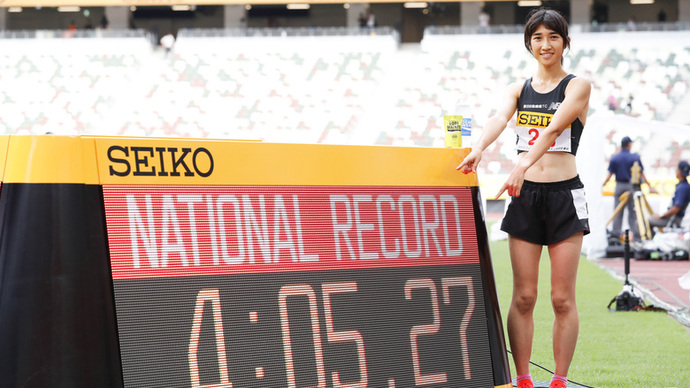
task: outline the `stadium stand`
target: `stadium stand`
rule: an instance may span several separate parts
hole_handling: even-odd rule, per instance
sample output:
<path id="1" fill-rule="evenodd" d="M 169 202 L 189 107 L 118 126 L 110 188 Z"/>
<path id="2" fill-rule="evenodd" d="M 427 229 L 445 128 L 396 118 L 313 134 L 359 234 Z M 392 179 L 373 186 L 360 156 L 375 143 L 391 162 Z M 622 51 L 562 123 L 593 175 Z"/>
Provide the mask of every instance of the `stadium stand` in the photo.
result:
<path id="1" fill-rule="evenodd" d="M 123 31 L 123 35 L 64 38 L 58 33 L 44 33 L 23 38 L 11 37 L 0 40 L 2 51 L 0 55 L 0 97 L 2 101 L 0 108 L 0 132 L 7 134 L 39 134 L 49 132 L 60 134 L 87 134 L 92 133 L 115 134 L 122 123 L 117 121 L 128 118 L 130 97 L 139 80 L 140 70 L 152 55 L 151 44 L 143 32 L 136 34 Z"/>

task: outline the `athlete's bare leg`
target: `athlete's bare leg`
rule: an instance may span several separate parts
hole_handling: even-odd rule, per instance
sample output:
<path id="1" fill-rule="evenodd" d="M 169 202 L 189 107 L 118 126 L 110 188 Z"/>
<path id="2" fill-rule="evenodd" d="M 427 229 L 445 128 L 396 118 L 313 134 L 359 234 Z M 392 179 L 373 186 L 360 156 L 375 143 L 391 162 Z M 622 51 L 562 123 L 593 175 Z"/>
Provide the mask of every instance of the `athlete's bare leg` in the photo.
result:
<path id="1" fill-rule="evenodd" d="M 509 340 L 517 374 L 521 375 L 529 373 L 529 362 L 531 355 L 534 330 L 533 311 L 537 297 L 539 261 L 542 250 L 542 246 L 509 235 L 509 245 L 511 261 L 513 272 L 513 293 L 508 315 L 507 323 Z"/>
<path id="2" fill-rule="evenodd" d="M 575 351 L 579 329 L 579 320 L 576 302 L 576 279 L 583 238 L 583 233 L 579 232 L 560 242 L 553 244 L 548 247 L 551 264 L 551 299 L 555 317 L 553 329 L 553 349 L 555 364 L 555 373 L 562 376 L 566 376 Z"/>

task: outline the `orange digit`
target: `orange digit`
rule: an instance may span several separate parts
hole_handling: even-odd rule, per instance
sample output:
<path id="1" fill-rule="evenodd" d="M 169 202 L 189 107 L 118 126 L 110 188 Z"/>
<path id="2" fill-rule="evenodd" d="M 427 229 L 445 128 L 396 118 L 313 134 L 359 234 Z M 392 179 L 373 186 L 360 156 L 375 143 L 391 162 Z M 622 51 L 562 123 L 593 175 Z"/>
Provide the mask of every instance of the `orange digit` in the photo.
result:
<path id="1" fill-rule="evenodd" d="M 463 359 L 464 371 L 466 379 L 471 379 L 471 373 L 469 352 L 466 333 L 475 308 L 475 299 L 473 285 L 471 277 L 455 277 L 451 278 L 442 278 L 442 288 L 444 303 L 446 304 L 450 304 L 449 288 L 452 287 L 463 286 L 467 288 L 468 298 L 468 305 L 461 322 L 460 333 L 461 350 Z"/>
<path id="2" fill-rule="evenodd" d="M 333 388 L 366 388 L 368 385 L 368 374 L 365 353 L 364 341 L 362 335 L 357 330 L 335 332 L 334 327 L 330 295 L 331 293 L 358 292 L 357 282 L 345 282 L 343 283 L 328 283 L 322 284 L 323 299 L 328 341 L 334 343 L 353 342 L 357 345 L 360 373 L 360 381 L 346 384 L 341 383 L 338 371 L 332 372 Z"/>
<path id="3" fill-rule="evenodd" d="M 229 381 L 226 352 L 219 293 L 219 289 L 203 289 L 197 295 L 192 328 L 189 345 L 188 356 L 190 368 L 191 382 L 193 388 L 231 388 L 234 386 Z M 220 384 L 200 385 L 199 369 L 198 364 L 198 349 L 200 333 L 202 323 L 204 306 L 206 301 L 210 301 L 212 309 L 213 315 L 220 380 Z"/>
<path id="4" fill-rule="evenodd" d="M 294 296 L 307 296 L 309 304 L 316 365 L 317 372 L 318 386 L 309 388 L 326 388 L 326 377 L 320 333 L 320 328 L 318 314 L 317 298 L 315 293 L 311 286 L 304 284 L 288 285 L 282 287 L 279 292 L 279 303 L 281 323 L 283 338 L 284 351 L 286 362 L 286 369 L 288 381 L 288 388 L 297 388 L 292 350 L 287 303 L 287 298 Z"/>
<path id="5" fill-rule="evenodd" d="M 415 385 L 419 386 L 424 385 L 443 383 L 448 381 L 446 372 L 430 374 L 422 374 L 421 372 L 417 341 L 417 336 L 437 334 L 440 329 L 440 312 L 436 286 L 432 279 L 409 279 L 405 285 L 405 299 L 412 299 L 412 290 L 419 288 L 426 288 L 430 290 L 433 319 L 433 324 L 413 326 L 410 332 L 410 339 L 412 351 L 413 368 L 415 379 Z"/>

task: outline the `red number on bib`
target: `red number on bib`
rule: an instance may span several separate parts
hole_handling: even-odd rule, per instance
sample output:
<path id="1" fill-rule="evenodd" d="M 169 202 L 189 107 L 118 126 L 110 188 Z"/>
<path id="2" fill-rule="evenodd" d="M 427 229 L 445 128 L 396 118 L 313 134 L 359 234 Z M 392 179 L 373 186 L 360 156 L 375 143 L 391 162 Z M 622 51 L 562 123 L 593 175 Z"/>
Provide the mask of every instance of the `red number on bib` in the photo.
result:
<path id="1" fill-rule="evenodd" d="M 530 129 L 528 133 L 533 136 L 531 140 L 527 143 L 531 146 L 534 145 L 535 141 L 537 140 L 539 136 L 539 132 L 537 129 L 533 128 L 531 129 Z"/>
<path id="2" fill-rule="evenodd" d="M 530 129 L 528 133 L 533 136 L 531 140 L 527 143 L 531 146 L 534 145 L 540 134 L 540 133 L 537 129 L 533 128 L 531 129 Z M 554 147 L 556 143 L 555 140 L 550 147 Z"/>

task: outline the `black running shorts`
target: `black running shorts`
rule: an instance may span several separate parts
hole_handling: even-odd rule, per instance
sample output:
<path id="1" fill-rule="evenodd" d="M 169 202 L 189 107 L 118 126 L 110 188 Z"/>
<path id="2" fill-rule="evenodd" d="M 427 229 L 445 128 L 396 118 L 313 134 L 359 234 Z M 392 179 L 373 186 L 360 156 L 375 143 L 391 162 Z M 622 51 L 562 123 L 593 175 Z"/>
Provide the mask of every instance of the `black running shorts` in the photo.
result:
<path id="1" fill-rule="evenodd" d="M 585 235 L 590 232 L 584 186 L 577 176 L 568 180 L 557 182 L 540 182 L 524 181 L 519 197 L 512 197 L 502 222 L 501 229 L 510 235 L 539 245 L 549 245 L 563 240 L 578 232 L 583 231 Z"/>

